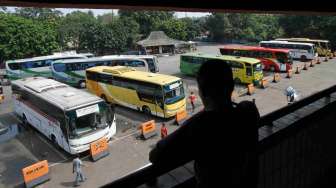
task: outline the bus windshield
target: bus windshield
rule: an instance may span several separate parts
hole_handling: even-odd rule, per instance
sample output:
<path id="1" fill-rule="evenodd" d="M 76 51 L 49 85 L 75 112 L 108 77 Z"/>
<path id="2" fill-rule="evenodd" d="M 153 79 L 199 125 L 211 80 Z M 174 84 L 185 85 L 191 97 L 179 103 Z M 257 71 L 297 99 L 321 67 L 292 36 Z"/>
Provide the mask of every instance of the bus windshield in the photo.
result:
<path id="1" fill-rule="evenodd" d="M 253 65 L 253 70 L 256 72 L 261 72 L 262 71 L 262 67 L 261 63 L 258 63 Z"/>
<path id="2" fill-rule="evenodd" d="M 184 91 L 182 81 L 178 81 L 164 86 L 165 100 L 165 104 L 171 104 L 176 102 L 184 98 Z"/>
<path id="3" fill-rule="evenodd" d="M 86 107 L 73 110 L 66 112 L 66 114 L 69 120 L 69 136 L 70 138 L 79 137 L 86 134 L 91 132 L 97 129 L 105 128 L 111 123 L 113 115 L 111 108 L 106 104 L 106 103 L 102 102 L 97 104 L 91 105 Z"/>
<path id="4" fill-rule="evenodd" d="M 291 57 L 289 53 L 285 53 L 277 52 L 276 54 L 275 52 L 277 60 L 281 63 L 291 63 Z"/>

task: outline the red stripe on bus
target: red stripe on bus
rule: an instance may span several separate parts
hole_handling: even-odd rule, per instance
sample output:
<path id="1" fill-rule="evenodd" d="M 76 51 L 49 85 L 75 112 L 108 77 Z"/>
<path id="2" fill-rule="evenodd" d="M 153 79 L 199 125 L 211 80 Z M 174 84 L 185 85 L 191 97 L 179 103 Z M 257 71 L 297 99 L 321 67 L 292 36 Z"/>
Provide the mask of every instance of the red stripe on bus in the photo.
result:
<path id="1" fill-rule="evenodd" d="M 50 121 L 54 122 L 55 124 L 57 121 L 57 120 L 51 117 L 45 113 L 43 112 L 35 106 L 31 104 L 32 103 L 26 101 L 20 100 L 20 101 L 28 106 L 33 109 L 34 109 L 34 111 L 46 118 Z"/>

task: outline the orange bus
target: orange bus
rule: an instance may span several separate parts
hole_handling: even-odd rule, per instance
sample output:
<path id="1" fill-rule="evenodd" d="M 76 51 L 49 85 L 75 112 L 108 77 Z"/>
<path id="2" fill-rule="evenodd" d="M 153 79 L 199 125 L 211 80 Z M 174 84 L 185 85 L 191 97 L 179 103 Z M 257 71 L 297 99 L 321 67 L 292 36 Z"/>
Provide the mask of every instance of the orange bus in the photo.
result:
<path id="1" fill-rule="evenodd" d="M 234 45 L 224 45 L 224 46 L 220 48 L 220 53 L 223 55 L 231 55 L 236 56 L 249 57 L 259 59 L 262 63 L 263 70 L 279 72 L 285 72 L 292 68 L 293 61 L 291 55 L 291 53 L 289 49 L 277 49 L 254 46 Z"/>

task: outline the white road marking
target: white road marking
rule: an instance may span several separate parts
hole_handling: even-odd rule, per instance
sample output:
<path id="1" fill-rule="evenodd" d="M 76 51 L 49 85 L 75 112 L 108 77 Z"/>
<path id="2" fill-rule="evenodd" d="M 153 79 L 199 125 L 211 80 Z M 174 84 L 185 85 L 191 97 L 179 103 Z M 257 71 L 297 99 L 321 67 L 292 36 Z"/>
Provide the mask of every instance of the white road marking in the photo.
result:
<path id="1" fill-rule="evenodd" d="M 113 138 L 116 140 L 114 140 L 109 142 L 109 145 L 118 141 L 120 141 L 134 135 L 138 133 L 140 131 L 134 131 L 134 132 L 127 135 L 123 136 L 119 138 L 114 136 Z M 49 165 L 49 167 L 53 167 L 63 163 L 67 161 L 72 160 L 72 158 L 65 158 L 65 159 L 58 162 L 53 163 Z M 82 160 L 90 157 L 92 156 L 89 155 L 85 156 L 81 158 Z"/>

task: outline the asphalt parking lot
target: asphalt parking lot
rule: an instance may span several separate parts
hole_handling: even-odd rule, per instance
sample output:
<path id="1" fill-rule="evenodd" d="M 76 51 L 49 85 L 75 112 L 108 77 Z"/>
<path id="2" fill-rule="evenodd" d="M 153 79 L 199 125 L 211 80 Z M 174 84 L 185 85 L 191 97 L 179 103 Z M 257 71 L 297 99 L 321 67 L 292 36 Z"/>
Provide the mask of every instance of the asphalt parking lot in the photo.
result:
<path id="1" fill-rule="evenodd" d="M 37 161 L 47 159 L 49 163 L 51 175 L 51 180 L 39 187 L 72 187 L 74 178 L 72 171 L 72 161 L 73 157 L 59 149 L 55 148 L 45 137 L 28 127 L 21 127 L 20 122 L 12 112 L 11 91 L 9 86 L 4 86 L 5 101 L 0 106 L 0 121 L 7 129 L 6 133 L 0 136 L 0 187 L 23 187 L 23 181 L 21 171 L 22 168 Z M 145 141 L 138 138 L 139 131 L 138 126 L 143 122 L 153 119 L 158 123 L 165 122 L 168 124 L 168 132 L 170 133 L 178 128 L 174 123 L 174 119 L 167 120 L 150 116 L 146 116 L 140 112 L 121 107 L 117 107 L 116 111 L 117 125 L 117 133 L 109 143 L 110 156 L 93 163 L 87 153 L 84 153 L 80 156 L 89 167 L 83 169 L 84 173 L 89 179 L 80 187 L 96 187 L 105 184 L 121 177 L 149 163 L 148 154 L 151 149 L 160 138 L 157 136 Z M 307 71 L 302 70 L 300 74 L 294 74 L 291 79 L 285 78 L 286 74 L 281 72 L 281 81 L 278 83 L 271 83 L 272 73 L 266 73 L 266 78 L 270 80 L 269 87 L 265 89 L 257 88 L 253 95 L 244 95 L 236 99 L 236 102 L 255 99 L 261 116 L 288 104 L 284 92 L 288 86 L 293 86 L 298 92 L 301 98 L 307 96 L 335 84 L 336 76 L 335 72 L 336 68 L 336 60 L 333 59 L 311 68 L 309 67 Z M 163 57 L 159 57 L 159 68 L 161 73 L 175 75 L 183 78 L 187 95 L 191 91 L 197 92 L 198 91 L 196 82 L 194 78 L 184 76 L 179 73 L 179 55 Z M 198 46 L 198 52 L 214 54 L 219 54 L 219 45 L 211 45 L 207 46 Z M 202 109 L 202 104 L 198 97 L 196 105 L 198 110 Z M 244 89 L 247 86 L 239 85 L 236 90 Z M 302 62 L 295 62 L 295 65 L 302 66 Z M 191 116 L 191 110 L 189 105 L 188 104 L 187 108 Z"/>

